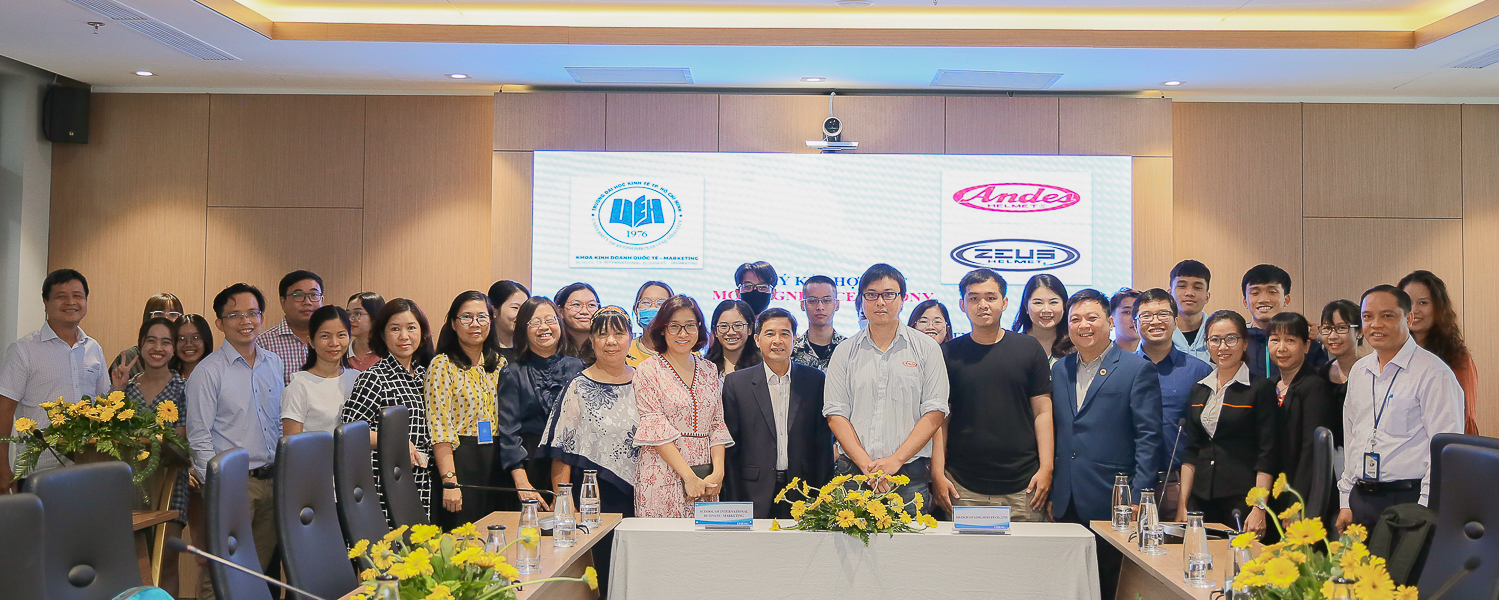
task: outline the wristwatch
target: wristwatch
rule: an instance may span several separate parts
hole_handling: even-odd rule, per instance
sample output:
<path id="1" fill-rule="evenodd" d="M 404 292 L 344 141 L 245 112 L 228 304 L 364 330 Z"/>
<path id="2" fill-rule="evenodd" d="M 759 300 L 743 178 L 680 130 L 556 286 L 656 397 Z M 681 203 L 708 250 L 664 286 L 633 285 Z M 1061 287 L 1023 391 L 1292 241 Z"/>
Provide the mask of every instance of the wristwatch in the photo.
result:
<path id="1" fill-rule="evenodd" d="M 457 475 L 455 471 L 451 471 L 441 474 L 441 479 L 456 479 Z"/>

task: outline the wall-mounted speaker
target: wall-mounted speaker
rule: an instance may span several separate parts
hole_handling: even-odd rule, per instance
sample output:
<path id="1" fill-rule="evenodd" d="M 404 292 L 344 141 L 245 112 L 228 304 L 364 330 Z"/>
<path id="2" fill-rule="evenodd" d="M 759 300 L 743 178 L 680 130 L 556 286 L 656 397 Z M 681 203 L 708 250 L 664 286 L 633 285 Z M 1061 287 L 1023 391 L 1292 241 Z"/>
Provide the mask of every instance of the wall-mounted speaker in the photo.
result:
<path id="1" fill-rule="evenodd" d="M 90 89 L 53 84 L 48 87 L 42 106 L 42 126 L 45 139 L 55 143 L 70 143 L 87 144 L 89 135 Z"/>

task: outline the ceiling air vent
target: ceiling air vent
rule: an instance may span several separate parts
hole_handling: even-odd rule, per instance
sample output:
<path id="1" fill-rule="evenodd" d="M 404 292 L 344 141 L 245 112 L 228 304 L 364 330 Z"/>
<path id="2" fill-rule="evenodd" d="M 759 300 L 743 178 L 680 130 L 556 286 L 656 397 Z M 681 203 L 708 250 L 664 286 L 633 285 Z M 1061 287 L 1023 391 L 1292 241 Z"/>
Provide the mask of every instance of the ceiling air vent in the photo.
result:
<path id="1" fill-rule="evenodd" d="M 114 0 L 69 0 L 70 2 L 99 14 L 176 49 L 203 60 L 239 60 L 238 58 L 179 30 Z"/>
<path id="2" fill-rule="evenodd" d="M 1062 75 L 1058 73 L 1037 73 L 939 69 L 931 84 L 935 86 L 1017 90 L 1042 90 L 1050 88 Z"/>
<path id="3" fill-rule="evenodd" d="M 588 84 L 693 84 L 689 68 L 631 67 L 567 67 L 566 69 L 576 82 Z"/>
<path id="4" fill-rule="evenodd" d="M 1464 58 L 1447 66 L 1450 68 L 1477 69 L 1484 68 L 1499 62 L 1499 46 L 1494 46 Z"/>

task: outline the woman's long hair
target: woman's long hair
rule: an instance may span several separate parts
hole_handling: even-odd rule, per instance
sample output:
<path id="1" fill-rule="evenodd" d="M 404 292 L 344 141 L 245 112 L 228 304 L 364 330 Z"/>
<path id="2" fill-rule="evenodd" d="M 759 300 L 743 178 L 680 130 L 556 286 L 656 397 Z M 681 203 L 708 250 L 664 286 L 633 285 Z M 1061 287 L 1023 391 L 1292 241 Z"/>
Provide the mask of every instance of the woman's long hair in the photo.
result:
<path id="1" fill-rule="evenodd" d="M 1049 350 L 1052 358 L 1059 358 L 1071 353 L 1075 350 L 1067 331 L 1066 303 L 1069 296 L 1065 286 L 1056 276 L 1042 273 L 1031 277 L 1024 287 L 1021 299 L 1021 305 L 1011 329 L 1019 333 L 1028 334 L 1033 327 L 1033 323 L 1029 314 L 1028 305 L 1033 295 L 1039 288 L 1044 287 L 1058 295 L 1062 299 L 1064 308 L 1058 320 L 1056 337 Z"/>
<path id="2" fill-rule="evenodd" d="M 946 325 L 946 332 L 943 339 L 938 343 L 944 343 L 953 339 L 952 330 L 952 323 L 947 308 L 938 300 L 933 298 L 923 301 L 915 306 L 907 321 L 907 327 L 916 328 L 917 323 L 927 311 L 933 308 L 938 309 Z"/>
<path id="3" fill-rule="evenodd" d="M 1422 347 L 1441 358 L 1452 369 L 1456 370 L 1468 360 L 1469 353 L 1446 286 L 1444 281 L 1428 270 L 1417 270 L 1402 278 L 1397 286 L 1403 290 L 1410 283 L 1419 283 L 1427 287 L 1431 295 L 1433 319 L 1431 327 L 1425 338 Z"/>
<path id="4" fill-rule="evenodd" d="M 325 305 L 315 310 L 309 320 L 309 339 L 315 342 L 318 330 L 324 324 L 330 321 L 339 321 L 350 334 L 349 338 L 351 345 L 353 340 L 350 318 L 346 310 L 336 305 Z M 318 353 L 316 349 L 309 349 L 307 357 L 300 370 L 309 371 L 315 367 L 318 361 Z M 351 368 L 347 350 L 339 361 L 340 366 L 346 369 Z"/>
<path id="5" fill-rule="evenodd" d="M 734 365 L 736 370 L 764 362 L 754 337 L 754 328 L 755 318 L 752 308 L 743 300 L 724 300 L 715 308 L 711 321 L 707 326 L 710 332 L 709 345 L 703 357 L 717 365 L 720 375 L 725 372 L 724 346 L 716 338 L 716 327 L 721 316 L 730 310 L 737 310 L 746 322 L 745 343 L 739 358 Z"/>
<path id="6" fill-rule="evenodd" d="M 202 315 L 194 313 L 188 313 L 181 316 L 173 323 L 174 339 L 178 335 L 183 324 L 192 323 L 204 345 L 204 349 L 198 360 L 200 362 L 215 350 L 213 331 L 209 326 L 207 319 Z M 174 356 L 170 364 L 171 370 L 180 373 L 186 365 L 174 351 Z"/>
<path id="7" fill-rule="evenodd" d="M 463 349 L 453 325 L 463 305 L 471 301 L 482 301 L 489 319 L 489 332 L 482 344 L 482 357 L 485 371 L 493 372 L 501 366 L 501 348 L 494 322 L 496 312 L 487 295 L 476 290 L 467 290 L 454 298 L 439 334 L 436 352 L 447 356 L 450 361 L 462 368 L 467 369 L 473 366 L 467 353 Z"/>

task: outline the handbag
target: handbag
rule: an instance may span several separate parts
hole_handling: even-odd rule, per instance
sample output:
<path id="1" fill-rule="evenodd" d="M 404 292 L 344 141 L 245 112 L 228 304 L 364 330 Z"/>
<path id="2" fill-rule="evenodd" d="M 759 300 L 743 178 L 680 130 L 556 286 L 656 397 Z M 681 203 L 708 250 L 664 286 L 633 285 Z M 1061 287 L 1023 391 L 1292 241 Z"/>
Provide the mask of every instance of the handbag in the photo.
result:
<path id="1" fill-rule="evenodd" d="M 694 475 L 701 479 L 705 479 L 713 472 L 713 466 L 710 462 L 705 464 L 697 465 L 693 465 L 690 467 Z"/>

